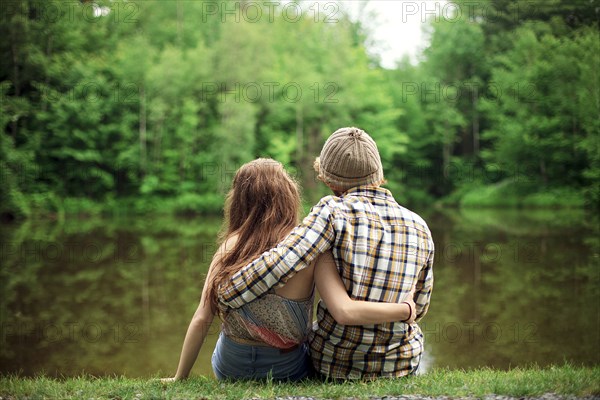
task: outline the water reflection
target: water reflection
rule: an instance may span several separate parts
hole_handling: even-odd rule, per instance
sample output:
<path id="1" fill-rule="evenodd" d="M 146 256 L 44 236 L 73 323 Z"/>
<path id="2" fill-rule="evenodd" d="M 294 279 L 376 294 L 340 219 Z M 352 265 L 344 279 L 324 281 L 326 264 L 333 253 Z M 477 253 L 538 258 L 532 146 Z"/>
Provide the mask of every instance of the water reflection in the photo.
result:
<path id="1" fill-rule="evenodd" d="M 30 221 L 20 226 L 11 225 L 0 228 L 2 239 L 0 277 L 0 320 L 1 324 L 0 373 L 14 372 L 29 375 L 44 372 L 50 375 L 76 375 L 83 372 L 98 375 L 156 376 L 174 373 L 187 324 L 196 307 L 205 274 L 215 248 L 215 238 L 221 220 L 208 218 L 180 219 L 155 217 L 130 220 L 96 219 L 67 221 L 63 223 Z M 426 215 L 436 241 L 435 286 L 430 312 L 422 323 L 426 336 L 426 367 L 468 368 L 482 366 L 504 368 L 520 365 L 560 363 L 567 361 L 589 365 L 600 363 L 599 289 L 600 277 L 597 220 L 592 221 L 581 212 L 453 211 Z M 194 374 L 211 374 L 210 359 L 219 326 L 215 324 L 194 369 Z"/>
<path id="2" fill-rule="evenodd" d="M 430 223 L 437 247 L 434 292 L 430 312 L 423 324 L 433 365 L 460 368 L 487 366 L 505 368 L 521 365 L 561 363 L 565 361 L 590 365 L 600 362 L 599 289 L 600 278 L 597 221 L 588 221 L 583 212 L 515 211 L 463 211 L 458 215 L 451 213 L 434 215 Z"/>
<path id="3" fill-rule="evenodd" d="M 220 223 L 218 219 L 199 219 L 189 221 L 153 218 L 131 221 L 94 220 L 90 221 L 70 221 L 60 226 L 50 223 L 31 224 L 15 228 L 3 228 L 2 299 L 0 305 L 3 344 L 0 351 L 0 367 L 3 372 L 21 372 L 27 375 L 42 371 L 52 374 L 74 375 L 84 371 L 93 375 L 124 374 L 131 376 L 147 376 L 162 373 L 171 373 L 177 362 L 178 354 L 187 324 L 197 305 L 205 273 L 215 248 L 215 237 Z M 203 353 L 196 371 L 204 373 L 211 358 Z"/>

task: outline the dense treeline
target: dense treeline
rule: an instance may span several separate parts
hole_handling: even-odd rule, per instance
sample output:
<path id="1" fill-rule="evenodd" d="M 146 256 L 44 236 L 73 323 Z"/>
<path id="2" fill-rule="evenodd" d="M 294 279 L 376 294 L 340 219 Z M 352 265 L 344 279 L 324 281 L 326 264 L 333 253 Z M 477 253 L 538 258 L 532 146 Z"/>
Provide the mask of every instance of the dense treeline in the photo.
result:
<path id="1" fill-rule="evenodd" d="M 394 70 L 380 68 L 378 59 L 367 51 L 368 26 L 345 15 L 342 4 L 301 2 L 284 3 L 192 1 L 145 1 L 105 0 L 76 2 L 19 0 L 3 3 L 0 25 L 0 85 L 1 107 L 0 161 L 2 174 L 1 213 L 12 218 L 43 212 L 153 211 L 218 212 L 232 174 L 243 163 L 261 155 L 281 160 L 300 180 L 309 203 L 325 192 L 315 181 L 311 165 L 325 138 L 339 126 L 357 125 L 371 133 L 379 144 L 389 184 L 399 201 L 412 205 L 437 201 L 461 205 L 526 206 L 597 206 L 600 196 L 600 52 L 598 19 L 600 4 L 597 0 L 544 0 L 524 2 L 509 0 L 454 1 L 444 6 L 428 26 L 431 42 L 417 66 L 402 60 Z"/>

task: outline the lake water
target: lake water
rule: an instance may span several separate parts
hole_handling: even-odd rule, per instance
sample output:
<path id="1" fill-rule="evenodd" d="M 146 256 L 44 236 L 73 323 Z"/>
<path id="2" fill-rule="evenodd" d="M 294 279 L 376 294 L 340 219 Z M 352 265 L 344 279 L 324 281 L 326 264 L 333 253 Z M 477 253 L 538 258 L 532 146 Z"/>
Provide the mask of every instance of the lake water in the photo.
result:
<path id="1" fill-rule="evenodd" d="M 130 377 L 171 376 L 175 372 L 185 331 L 198 302 L 205 274 L 216 246 L 215 239 L 220 219 L 199 217 L 181 219 L 150 216 L 133 219 L 72 219 L 65 221 L 32 221 L 1 226 L 0 309 L 0 373 L 18 373 L 25 376 L 43 373 L 55 376 L 123 374 Z M 435 281 L 430 311 L 420 324 L 426 336 L 426 351 L 422 364 L 424 370 L 441 367 L 466 369 L 485 366 L 503 369 L 517 366 L 571 363 L 578 365 L 596 365 L 600 363 L 600 254 L 598 216 L 578 211 L 534 211 L 447 210 L 421 213 L 429 223 L 436 244 Z M 211 375 L 210 360 L 220 325 L 215 322 L 192 373 Z"/>

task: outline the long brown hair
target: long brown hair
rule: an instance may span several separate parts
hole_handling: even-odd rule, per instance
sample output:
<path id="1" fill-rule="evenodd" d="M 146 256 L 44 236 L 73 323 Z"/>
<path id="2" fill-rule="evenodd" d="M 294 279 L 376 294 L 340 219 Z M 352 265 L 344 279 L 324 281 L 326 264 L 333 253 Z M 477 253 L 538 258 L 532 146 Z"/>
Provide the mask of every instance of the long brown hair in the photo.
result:
<path id="1" fill-rule="evenodd" d="M 224 224 L 220 236 L 221 244 L 236 234 L 237 238 L 233 247 L 219 257 L 210 278 L 207 295 L 213 311 L 217 311 L 219 286 L 226 280 L 265 251 L 276 245 L 297 225 L 301 203 L 300 192 L 297 183 L 288 174 L 280 163 L 271 159 L 259 158 L 240 167 L 233 180 L 232 187 L 226 198 L 224 212 Z"/>

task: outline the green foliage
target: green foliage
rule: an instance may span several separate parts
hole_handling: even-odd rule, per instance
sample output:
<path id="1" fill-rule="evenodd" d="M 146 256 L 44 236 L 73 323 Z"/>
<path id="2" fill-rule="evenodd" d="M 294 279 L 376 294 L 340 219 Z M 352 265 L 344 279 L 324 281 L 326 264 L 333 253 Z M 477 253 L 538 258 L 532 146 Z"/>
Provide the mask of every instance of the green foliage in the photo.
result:
<path id="1" fill-rule="evenodd" d="M 579 190 L 570 188 L 553 188 L 542 191 L 537 190 L 528 184 L 520 184 L 511 180 L 506 180 L 493 185 L 476 187 L 463 193 L 460 200 L 460 205 L 464 207 L 495 207 L 499 208 L 506 207 L 555 208 L 581 208 L 585 206 L 584 197 L 583 193 Z"/>
<path id="2" fill-rule="evenodd" d="M 433 19 L 426 28 L 431 41 L 417 66 L 402 60 L 394 70 L 383 70 L 367 52 L 368 21 L 353 21 L 339 8 L 334 23 L 327 23 L 327 10 L 317 14 L 300 1 L 305 13 L 292 20 L 280 7 L 249 23 L 245 3 L 116 1 L 76 2 L 15 0 L 0 21 L 0 54 L 5 61 L 0 66 L 0 166 L 2 173 L 0 215 L 19 218 L 43 213 L 152 212 L 218 212 L 217 202 L 227 190 L 234 172 L 242 164 L 261 155 L 281 160 L 302 184 L 306 201 L 313 202 L 328 191 L 315 181 L 311 165 L 326 137 L 340 126 L 359 125 L 378 141 L 389 186 L 401 202 L 416 205 L 446 198 L 446 203 L 459 203 L 464 193 L 471 193 L 462 204 L 490 204 L 486 196 L 472 194 L 476 186 L 491 186 L 521 175 L 529 179 L 528 193 L 566 191 L 584 195 L 568 205 L 600 205 L 600 80 L 600 46 L 593 2 L 548 1 L 520 6 L 517 1 L 455 2 L 463 11 L 458 17 Z M 529 205 L 560 205 L 539 196 L 533 197 Z M 468 175 L 452 173 L 466 166 L 474 172 Z"/>
<path id="3" fill-rule="evenodd" d="M 525 26 L 514 32 L 514 49 L 497 59 L 499 66 L 492 71 L 492 78 L 502 87 L 515 89 L 483 106 L 495 123 L 494 128 L 487 131 L 484 137 L 495 143 L 495 149 L 485 154 L 487 162 L 504 163 L 518 167 L 522 173 L 535 178 L 545 184 L 581 187 L 584 182 L 582 174 L 594 149 L 593 143 L 582 145 L 590 135 L 597 135 L 597 127 L 589 125 L 586 104 L 591 101 L 596 101 L 587 90 L 591 88 L 597 97 L 600 86 L 582 75 L 581 66 L 587 65 L 574 61 L 595 50 L 587 35 L 597 36 L 597 32 L 588 31 L 580 33 L 584 38 L 561 38 L 547 33 L 537 34 L 532 26 Z"/>
<path id="4" fill-rule="evenodd" d="M 600 202 L 598 150 L 600 131 L 598 120 L 600 105 L 598 29 L 588 18 L 597 12 L 592 6 L 560 0 L 550 2 L 521 4 L 513 1 L 472 3 L 455 0 L 462 13 L 452 18 L 433 19 L 428 29 L 432 41 L 417 67 L 402 62 L 391 74 L 390 84 L 396 87 L 395 105 L 410 111 L 399 119 L 400 126 L 410 137 L 407 154 L 397 165 L 406 171 L 407 197 L 412 200 L 425 199 L 427 195 L 443 199 L 442 203 L 469 206 L 541 206 L 596 207 Z M 521 197 L 539 193 L 527 200 Z"/>

